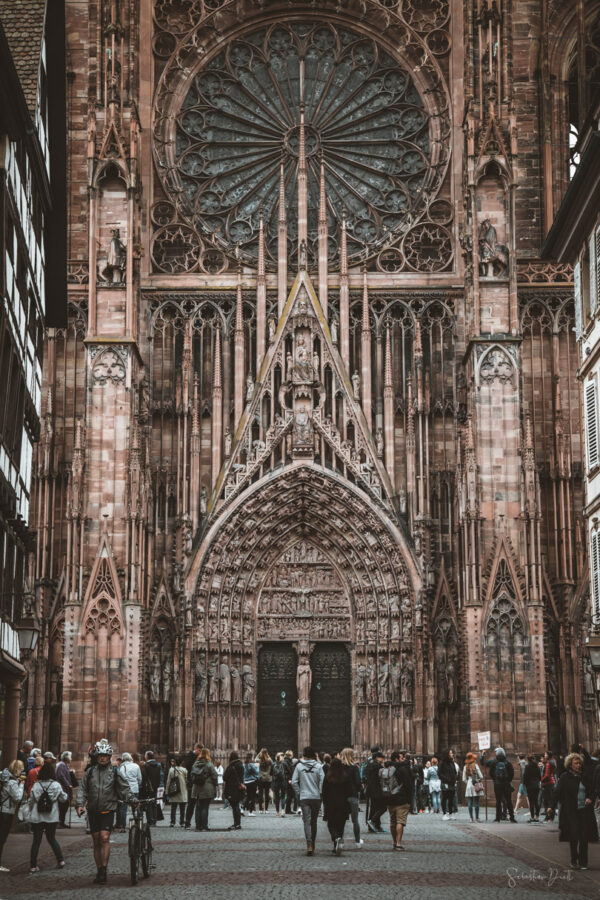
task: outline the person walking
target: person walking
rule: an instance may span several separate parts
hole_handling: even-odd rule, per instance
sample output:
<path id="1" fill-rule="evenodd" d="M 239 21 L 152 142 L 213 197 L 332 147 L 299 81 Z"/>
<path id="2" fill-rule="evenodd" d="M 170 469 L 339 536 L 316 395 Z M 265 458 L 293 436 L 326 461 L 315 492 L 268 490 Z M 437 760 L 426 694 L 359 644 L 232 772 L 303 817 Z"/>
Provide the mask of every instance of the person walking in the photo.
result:
<path id="1" fill-rule="evenodd" d="M 530 818 L 530 822 L 539 823 L 540 778 L 539 766 L 534 754 L 527 755 L 526 764 L 523 773 L 523 783 L 526 789 L 529 804 Z"/>
<path id="2" fill-rule="evenodd" d="M 191 770 L 192 795 L 195 800 L 195 821 L 196 831 L 201 832 L 209 831 L 208 822 L 210 802 L 216 795 L 216 791 L 218 778 L 215 766 L 211 762 L 209 749 L 205 747 L 200 750 L 197 760 Z"/>
<path id="3" fill-rule="evenodd" d="M 323 779 L 322 792 L 324 811 L 324 816 L 326 820 L 333 844 L 332 853 L 339 856 L 343 849 L 343 837 L 345 824 L 350 814 L 349 798 L 353 795 L 355 789 L 349 767 L 344 765 L 341 759 L 335 757 L 329 762 L 328 770 Z"/>
<path id="4" fill-rule="evenodd" d="M 387 833 L 381 824 L 381 817 L 385 811 L 386 807 L 382 794 L 379 773 L 384 761 L 384 755 L 378 747 L 371 747 L 371 756 L 366 765 L 364 774 L 365 782 L 365 790 L 368 802 L 369 812 L 367 823 L 368 830 L 373 833 Z"/>
<path id="5" fill-rule="evenodd" d="M 441 782 L 438 770 L 438 761 L 437 757 L 432 757 L 430 764 L 425 773 L 427 783 L 431 800 L 433 814 L 440 814 Z"/>
<path id="6" fill-rule="evenodd" d="M 547 809 L 548 816 L 553 815 L 557 805 L 560 804 L 559 815 L 559 840 L 570 842 L 571 868 L 584 870 L 588 869 L 588 844 L 590 840 L 594 841 L 598 840 L 598 831 L 593 810 L 594 791 L 593 786 L 593 774 L 583 773 L 584 757 L 578 753 L 570 753 L 565 760 L 565 769 L 552 793 L 552 803 Z"/>
<path id="7" fill-rule="evenodd" d="M 229 802 L 231 806 L 233 815 L 233 823 L 228 830 L 241 830 L 241 820 L 240 803 L 246 792 L 246 788 L 244 778 L 245 767 L 241 760 L 237 751 L 231 751 L 229 758 L 229 763 L 224 774 L 224 796 Z"/>
<path id="8" fill-rule="evenodd" d="M 383 796 L 390 818 L 390 831 L 395 852 L 406 850 L 402 843 L 403 833 L 406 826 L 414 795 L 413 780 L 410 761 L 407 755 L 402 751 L 394 751 L 379 773 Z"/>
<path id="9" fill-rule="evenodd" d="M 188 802 L 187 777 L 188 775 L 187 769 L 175 758 L 170 758 L 170 767 L 167 776 L 165 791 L 170 803 L 170 827 L 175 827 L 177 814 L 177 808 L 179 808 L 179 823 L 181 827 L 185 827 L 185 815 Z"/>
<path id="10" fill-rule="evenodd" d="M 119 771 L 110 765 L 113 752 L 111 745 L 104 738 L 96 743 L 93 752 L 95 763 L 87 768 L 83 776 L 77 792 L 76 802 L 78 817 L 87 811 L 90 832 L 92 836 L 95 860 L 97 868 L 95 883 L 104 884 L 107 880 L 107 871 L 110 854 L 110 833 L 113 829 L 115 813 L 119 801 L 134 803 L 138 798 L 132 792 L 128 782 Z"/>
<path id="11" fill-rule="evenodd" d="M 37 781 L 33 786 L 28 801 L 30 814 L 29 819 L 33 834 L 33 839 L 30 854 L 30 873 L 34 874 L 40 870 L 37 864 L 38 854 L 44 832 L 47 841 L 54 853 L 57 863 L 57 868 L 63 868 L 65 864 L 62 850 L 56 839 L 56 831 L 59 820 L 59 802 L 66 802 L 67 795 L 55 777 L 55 768 L 50 760 L 46 760 L 39 771 Z"/>
<path id="12" fill-rule="evenodd" d="M 148 824 L 152 827 L 156 825 L 158 815 L 157 808 L 157 798 L 158 790 L 161 784 L 162 768 L 160 764 L 154 757 L 154 752 L 149 750 L 144 754 L 145 762 L 142 774 L 142 782 L 140 796 L 145 799 L 153 801 L 147 805 L 146 810 Z"/>
<path id="13" fill-rule="evenodd" d="M 512 764 L 507 759 L 504 749 L 498 746 L 495 751 L 495 757 L 486 762 L 490 777 L 494 784 L 494 791 L 496 799 L 496 817 L 494 821 L 499 822 L 503 820 L 503 807 L 509 816 L 511 822 L 516 822 L 514 815 L 512 800 L 512 780 L 514 777 L 514 769 Z"/>
<path id="14" fill-rule="evenodd" d="M 302 815 L 306 842 L 306 856 L 313 856 L 315 847 L 318 817 L 321 804 L 321 795 L 324 777 L 322 765 L 316 758 L 316 753 L 312 747 L 308 746 L 303 749 L 303 756 L 295 768 L 292 780 L 292 785 L 297 795 Z"/>
<path id="15" fill-rule="evenodd" d="M 122 762 L 118 769 L 120 774 L 128 783 L 131 793 L 138 799 L 142 782 L 142 773 L 139 764 L 134 761 L 132 755 L 125 751 L 122 755 Z M 119 802 L 117 817 L 119 829 L 121 833 L 125 832 L 127 821 L 127 803 Z"/>
<path id="16" fill-rule="evenodd" d="M 223 800 L 223 778 L 224 770 L 220 760 L 214 760 L 214 763 L 217 774 L 217 793 L 215 799 L 220 801 Z"/>
<path id="17" fill-rule="evenodd" d="M 457 774 L 454 758 L 453 750 L 447 749 L 444 753 L 441 761 L 438 767 L 438 772 L 441 783 L 441 799 L 443 815 L 443 820 L 448 820 L 454 817 L 454 797 Z"/>
<path id="18" fill-rule="evenodd" d="M 552 808 L 552 796 L 554 788 L 557 782 L 557 764 L 552 751 L 546 751 L 543 756 L 542 761 L 542 771 L 541 778 L 542 798 L 545 814 L 544 822 L 549 822 L 553 821 L 554 813 L 548 814 L 547 810 Z"/>
<path id="19" fill-rule="evenodd" d="M 480 796 L 483 792 L 483 776 L 478 764 L 476 755 L 470 751 L 466 756 L 462 776 L 463 783 L 466 785 L 465 792 L 465 796 L 467 800 L 469 815 L 471 821 L 479 822 L 479 810 Z"/>
<path id="20" fill-rule="evenodd" d="M 244 807 L 248 813 L 249 817 L 255 817 L 255 804 L 258 786 L 259 774 L 258 765 L 254 762 L 252 754 L 246 754 L 244 762 L 244 782 L 246 790 L 246 797 Z"/>
<path id="21" fill-rule="evenodd" d="M 273 764 L 272 786 L 274 803 L 277 816 L 285 817 L 285 812 L 287 789 L 287 769 L 284 762 L 284 754 L 279 751 Z"/>
<path id="22" fill-rule="evenodd" d="M 353 826 L 355 842 L 355 846 L 358 850 L 364 845 L 364 841 L 361 837 L 359 818 L 360 804 L 360 796 L 362 784 L 360 776 L 360 771 L 358 766 L 355 762 L 354 752 L 352 748 L 344 748 L 341 752 L 340 756 L 343 764 L 347 769 L 350 780 L 354 790 L 348 799 L 350 810 L 350 814 Z"/>
<path id="23" fill-rule="evenodd" d="M 259 775 L 258 784 L 258 793 L 259 811 L 262 815 L 267 813 L 269 805 L 271 785 L 273 776 L 273 763 L 266 748 L 262 748 L 260 752 L 258 758 Z"/>
<path id="24" fill-rule="evenodd" d="M 67 802 L 59 802 L 59 828 L 71 828 L 66 823 L 66 813 L 68 812 L 73 795 L 73 774 L 70 767 L 72 756 L 71 751 L 64 751 L 60 757 L 60 761 L 57 765 L 56 770 L 56 779 L 59 783 L 67 796 Z"/>
<path id="25" fill-rule="evenodd" d="M 520 805 L 526 805 L 531 819 L 531 811 L 527 791 L 523 779 L 524 771 L 528 762 L 527 761 L 524 753 L 518 754 L 519 776 L 520 779 L 514 811 L 515 817 L 517 816 Z"/>
<path id="26" fill-rule="evenodd" d="M 285 813 L 289 815 L 292 814 L 292 807 L 296 808 L 295 805 L 297 801 L 296 795 L 292 785 L 292 780 L 295 767 L 293 759 L 293 750 L 287 750 L 284 754 L 284 764 L 286 771 L 286 777 L 287 783 L 285 807 Z"/>
<path id="27" fill-rule="evenodd" d="M 1 863 L 3 849 L 11 829 L 15 813 L 24 795 L 25 775 L 23 762 L 19 759 L 15 759 L 9 766 L 0 772 L 0 872 L 6 872 L 11 871 Z"/>

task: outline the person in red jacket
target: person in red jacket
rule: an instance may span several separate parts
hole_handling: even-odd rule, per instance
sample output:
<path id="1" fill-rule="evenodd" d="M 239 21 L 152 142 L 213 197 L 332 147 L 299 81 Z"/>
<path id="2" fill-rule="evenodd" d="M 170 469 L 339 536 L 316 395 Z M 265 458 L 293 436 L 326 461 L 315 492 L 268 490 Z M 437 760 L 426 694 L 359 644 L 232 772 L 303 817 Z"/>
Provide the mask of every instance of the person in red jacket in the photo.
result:
<path id="1" fill-rule="evenodd" d="M 33 768 L 31 768 L 27 774 L 26 787 L 26 794 L 29 795 L 33 786 L 38 779 L 39 772 L 44 762 L 42 755 L 35 756 L 35 763 Z"/>
<path id="2" fill-rule="evenodd" d="M 554 813 L 552 803 L 552 794 L 557 781 L 557 766 L 554 754 L 550 751 L 545 751 L 542 761 L 543 765 L 541 779 L 543 806 L 546 811 L 545 823 L 553 821 Z"/>

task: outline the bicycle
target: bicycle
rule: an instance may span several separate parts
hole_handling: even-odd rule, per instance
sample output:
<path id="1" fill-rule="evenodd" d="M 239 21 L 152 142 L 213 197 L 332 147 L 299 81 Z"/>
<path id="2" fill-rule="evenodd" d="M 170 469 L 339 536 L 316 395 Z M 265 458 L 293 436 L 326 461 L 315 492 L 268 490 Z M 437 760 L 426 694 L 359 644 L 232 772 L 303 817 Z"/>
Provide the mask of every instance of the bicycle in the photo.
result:
<path id="1" fill-rule="evenodd" d="M 152 800 L 142 800 L 129 803 L 132 808 L 132 819 L 130 820 L 128 840 L 128 853 L 130 860 L 130 874 L 132 886 L 138 883 L 140 862 L 144 878 L 148 878 L 152 867 L 152 854 L 153 848 L 149 823 L 143 821 L 144 808 L 156 801 Z"/>

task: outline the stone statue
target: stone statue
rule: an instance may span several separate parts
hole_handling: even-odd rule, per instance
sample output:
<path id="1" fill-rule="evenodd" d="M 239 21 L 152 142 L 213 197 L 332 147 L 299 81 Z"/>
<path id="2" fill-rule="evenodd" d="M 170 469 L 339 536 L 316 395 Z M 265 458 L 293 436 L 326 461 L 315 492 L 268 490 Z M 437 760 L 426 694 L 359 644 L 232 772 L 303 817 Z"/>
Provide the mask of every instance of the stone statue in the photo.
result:
<path id="1" fill-rule="evenodd" d="M 351 378 L 353 389 L 353 396 L 354 400 L 359 401 L 360 399 L 360 377 L 357 371 L 355 371 Z"/>
<path id="2" fill-rule="evenodd" d="M 379 702 L 384 703 L 388 702 L 389 676 L 389 666 L 387 660 L 384 658 L 380 658 L 379 663 L 378 688 L 378 694 Z"/>
<path id="3" fill-rule="evenodd" d="M 399 704 L 401 696 L 401 667 L 397 657 L 392 658 L 390 672 L 391 700 L 393 704 Z"/>
<path id="4" fill-rule="evenodd" d="M 478 234 L 479 260 L 480 277 L 505 277 L 508 272 L 508 247 L 497 242 L 497 233 L 489 218 L 485 218 L 479 227 Z"/>
<path id="5" fill-rule="evenodd" d="M 310 443 L 312 436 L 311 424 L 306 406 L 302 405 L 295 414 L 294 430 L 296 441 L 303 443 Z"/>
<path id="6" fill-rule="evenodd" d="M 208 698 L 209 702 L 217 702 L 219 698 L 219 687 L 218 664 L 218 656 L 214 656 L 209 664 L 207 673 L 208 677 Z"/>
<path id="7" fill-rule="evenodd" d="M 240 703 L 242 698 L 242 681 L 239 670 L 236 666 L 232 666 L 230 671 L 232 694 L 231 698 L 233 703 Z"/>
<path id="8" fill-rule="evenodd" d="M 401 675 L 401 702 L 404 704 L 412 704 L 413 700 L 414 676 L 414 664 L 409 658 L 405 658 L 404 664 Z"/>
<path id="9" fill-rule="evenodd" d="M 207 487 L 203 485 L 200 491 L 200 512 L 202 516 L 205 516 L 207 512 L 208 500 L 208 492 Z"/>
<path id="10" fill-rule="evenodd" d="M 245 664 L 242 668 L 243 696 L 243 703 L 247 705 L 252 703 L 254 694 L 255 681 L 251 666 L 249 664 Z"/>
<path id="11" fill-rule="evenodd" d="M 376 435 L 375 439 L 377 456 L 381 458 L 383 456 L 384 448 L 384 442 L 383 431 L 380 426 L 376 431 Z"/>
<path id="12" fill-rule="evenodd" d="M 366 668 L 367 670 L 367 687 L 366 691 L 367 697 L 367 703 L 374 704 L 377 702 L 377 676 L 374 658 L 375 657 L 371 656 L 368 659 Z"/>
<path id="13" fill-rule="evenodd" d="M 102 271 L 102 276 L 105 281 L 109 281 L 115 284 L 119 284 L 123 282 L 126 268 L 126 248 L 120 238 L 120 228 L 111 229 L 112 236 L 107 253 L 107 261 Z"/>
<path id="14" fill-rule="evenodd" d="M 50 705 L 55 706 L 59 705 L 61 701 L 60 696 L 60 683 L 61 669 L 57 665 L 52 668 L 50 683 Z"/>
<path id="15" fill-rule="evenodd" d="M 172 678 L 170 662 L 166 659 L 163 666 L 162 678 L 163 692 L 163 700 L 166 704 L 170 701 L 171 687 L 171 680 Z"/>
<path id="16" fill-rule="evenodd" d="M 219 667 L 220 697 L 221 702 L 231 702 L 231 675 L 227 655 L 223 655 Z"/>
<path id="17" fill-rule="evenodd" d="M 455 667 L 453 659 L 449 659 L 446 666 L 447 699 L 449 706 L 455 703 L 457 698 L 456 695 L 456 688 Z"/>
<path id="18" fill-rule="evenodd" d="M 250 401 L 252 398 L 254 390 L 254 383 L 251 374 L 249 373 L 246 379 L 246 401 Z"/>
<path id="19" fill-rule="evenodd" d="M 227 428 L 224 435 L 224 447 L 225 457 L 229 457 L 231 455 L 232 443 L 232 438 L 231 431 Z"/>
<path id="20" fill-rule="evenodd" d="M 337 345 L 338 341 L 338 328 L 337 323 L 334 319 L 331 324 L 331 330 L 330 328 L 331 336 L 332 344 Z"/>
<path id="21" fill-rule="evenodd" d="M 313 356 L 313 369 L 315 380 L 319 380 L 320 376 L 320 361 L 318 353 L 314 351 Z"/>
<path id="22" fill-rule="evenodd" d="M 205 703 L 207 692 L 207 677 L 205 665 L 205 653 L 200 653 L 196 664 L 195 673 L 195 701 L 198 703 Z"/>
<path id="23" fill-rule="evenodd" d="M 182 525 L 182 546 L 183 554 L 188 557 L 191 555 L 192 551 L 193 536 L 192 523 L 188 516 L 186 517 Z"/>
<path id="24" fill-rule="evenodd" d="M 300 244 L 299 253 L 299 267 L 302 271 L 302 269 L 306 269 L 307 261 L 307 250 L 306 241 L 303 239 Z"/>
<path id="25" fill-rule="evenodd" d="M 276 321 L 274 317 L 270 317 L 268 321 L 268 335 L 269 343 L 272 343 L 274 341 L 276 332 Z"/>
<path id="26" fill-rule="evenodd" d="M 357 667 L 355 681 L 355 686 L 356 700 L 358 704 L 364 704 L 366 700 L 367 669 L 364 664 L 360 663 Z"/>
<path id="27" fill-rule="evenodd" d="M 302 703 L 309 702 L 312 682 L 312 673 L 309 662 L 306 658 L 300 660 L 297 668 L 296 681 L 298 696 L 298 703 Z"/>
<path id="28" fill-rule="evenodd" d="M 156 703 L 160 702 L 160 663 L 158 657 L 154 656 L 152 661 L 149 678 L 150 686 L 150 697 L 151 701 Z"/>
<path id="29" fill-rule="evenodd" d="M 592 696 L 595 694 L 593 674 L 591 663 L 589 659 L 586 659 L 584 666 L 584 691 L 586 695 Z M 558 703 L 555 704 L 558 706 Z"/>

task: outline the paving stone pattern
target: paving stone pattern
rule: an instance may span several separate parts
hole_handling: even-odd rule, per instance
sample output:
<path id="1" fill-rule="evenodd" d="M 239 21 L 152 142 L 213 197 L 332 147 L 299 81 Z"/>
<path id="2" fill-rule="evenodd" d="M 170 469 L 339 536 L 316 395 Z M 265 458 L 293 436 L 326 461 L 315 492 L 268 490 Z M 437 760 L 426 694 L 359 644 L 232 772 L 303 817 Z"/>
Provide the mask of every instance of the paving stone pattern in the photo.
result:
<path id="1" fill-rule="evenodd" d="M 92 884 L 95 871 L 89 839 L 78 822 L 70 832 L 59 832 L 67 862 L 65 869 L 55 870 L 53 857 L 43 844 L 39 874 L 29 876 L 27 862 L 10 861 L 11 873 L 0 878 L 0 900 L 47 897 L 51 900 L 77 900 L 101 892 L 111 900 L 155 900 L 181 900 L 188 897 L 210 896 L 211 900 L 229 900 L 243 896 L 245 900 L 321 900 L 397 900 L 424 900 L 438 896 L 448 900 L 479 900 L 485 888 L 485 900 L 528 898 L 538 900 L 591 898 L 600 896 L 600 847 L 591 847 L 591 872 L 583 873 L 568 870 L 568 845 L 558 843 L 556 826 L 470 825 L 463 809 L 455 822 L 443 822 L 441 816 L 425 815 L 410 817 L 405 839 L 406 853 L 393 852 L 390 835 L 364 835 L 364 848 L 355 850 L 352 833 L 347 829 L 346 849 L 340 858 L 333 856 L 326 824 L 320 820 L 315 857 L 306 858 L 301 819 L 295 816 L 277 818 L 273 812 L 242 820 L 241 832 L 225 831 L 231 823 L 230 812 L 217 807 L 210 810 L 211 833 L 200 834 L 162 823 L 154 830 L 155 867 L 150 878 L 131 888 L 128 872 L 127 835 L 114 833 L 107 888 Z M 17 851 L 25 858 L 29 847 L 28 835 L 11 836 L 13 860 Z"/>

